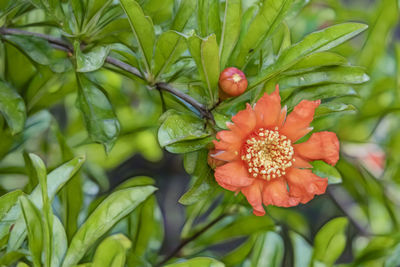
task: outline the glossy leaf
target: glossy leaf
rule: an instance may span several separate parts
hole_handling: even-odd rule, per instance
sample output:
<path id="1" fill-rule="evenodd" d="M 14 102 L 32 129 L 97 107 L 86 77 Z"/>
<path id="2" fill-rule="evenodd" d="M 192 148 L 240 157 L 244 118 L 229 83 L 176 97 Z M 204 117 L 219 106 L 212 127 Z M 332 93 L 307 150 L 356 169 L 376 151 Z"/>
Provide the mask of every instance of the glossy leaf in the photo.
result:
<path id="1" fill-rule="evenodd" d="M 13 206 L 16 205 L 17 202 L 20 195 L 21 196 L 22 195 L 22 191 L 20 190 L 16 190 L 5 194 L 0 197 L 0 220 L 4 217 Z"/>
<path id="2" fill-rule="evenodd" d="M 154 58 L 154 65 L 153 72 L 156 78 L 160 75 L 164 73 L 168 72 L 170 66 L 176 62 L 179 57 L 186 49 L 186 43 L 184 37 L 178 33 L 173 31 L 167 31 L 160 35 L 157 41 L 155 49 Z"/>
<path id="3" fill-rule="evenodd" d="M 166 118 L 162 123 L 159 129 L 158 134 L 158 139 L 161 146 L 164 147 L 178 142 L 199 139 L 209 136 L 211 134 L 207 131 L 204 131 L 204 121 L 190 114 L 186 114 L 175 112 L 169 112 L 171 113 L 165 114 Z"/>
<path id="4" fill-rule="evenodd" d="M 76 72 L 91 72 L 100 69 L 103 65 L 110 50 L 111 49 L 107 46 L 97 46 L 93 48 L 86 52 L 82 52 L 80 48 L 80 45 L 77 41 L 75 44 L 76 67 Z"/>
<path id="5" fill-rule="evenodd" d="M 208 155 L 208 150 L 201 150 L 195 152 L 184 154 L 184 163 L 185 169 L 188 173 L 192 175 L 192 179 L 194 181 L 187 192 L 179 198 L 179 202 L 184 205 L 191 205 L 196 203 L 204 198 L 208 197 L 211 192 L 215 190 L 215 184 L 212 169 L 208 165 L 207 161 Z"/>
<path id="6" fill-rule="evenodd" d="M 226 266 L 222 263 L 212 258 L 202 257 L 196 257 L 198 258 L 193 258 L 188 260 L 184 260 L 184 261 L 166 265 L 165 267 L 222 267 Z"/>
<path id="7" fill-rule="evenodd" d="M 251 23 L 245 35 L 240 39 L 237 47 L 235 50 L 233 58 L 231 61 L 236 67 L 242 68 L 252 55 L 259 49 L 266 39 L 270 38 L 273 32 L 277 29 L 287 13 L 292 3 L 292 0 L 269 0 L 267 1 L 263 1 L 262 5 L 257 15 Z"/>
<path id="8" fill-rule="evenodd" d="M 312 172 L 320 177 L 324 178 L 328 178 L 328 184 L 337 184 L 342 182 L 342 178 L 340 174 L 336 169 L 336 168 L 324 162 L 325 161 L 313 161 L 309 163 L 313 166 L 312 171 Z"/>
<path id="9" fill-rule="evenodd" d="M 26 118 L 26 109 L 24 101 L 20 95 L 9 85 L 5 81 L 0 80 L 0 111 L 6 120 L 11 130 L 12 134 L 18 133 L 22 131 L 24 127 Z"/>
<path id="10" fill-rule="evenodd" d="M 110 195 L 93 211 L 89 217 L 76 233 L 71 241 L 62 266 L 65 267 L 72 266 L 78 263 L 88 249 L 121 219 L 133 211 L 136 207 L 150 196 L 156 189 L 154 186 L 138 186 L 136 187 L 119 190 Z"/>
<path id="11" fill-rule="evenodd" d="M 121 0 L 120 2 L 122 7 L 127 15 L 134 35 L 138 43 L 140 51 L 143 54 L 144 58 L 145 67 L 148 73 L 150 71 L 151 63 L 153 55 L 153 51 L 155 40 L 155 35 L 152 22 L 149 18 L 145 16 L 141 7 L 135 0 Z"/>
<path id="12" fill-rule="evenodd" d="M 7 223 L 3 224 L 0 224 L 0 236 L 3 237 L 8 231 L 11 224 L 15 223 L 10 235 L 7 251 L 12 251 L 17 249 L 20 247 L 26 236 L 26 232 L 25 225 L 19 205 L 15 206 L 14 205 L 3 219 Z M 62 188 L 65 184 L 80 168 L 84 162 L 84 158 L 80 157 L 77 157 L 55 169 L 47 175 L 47 180 L 48 188 L 47 186 L 49 200 L 52 201 L 57 192 Z M 29 196 L 29 198 L 36 207 L 41 210 L 43 206 L 42 197 L 40 186 L 37 186 L 32 192 Z"/>
<path id="13" fill-rule="evenodd" d="M 297 267 L 310 266 L 311 261 L 312 259 L 313 249 L 311 245 L 300 235 L 296 233 L 291 231 L 289 234 L 292 243 L 294 256 L 294 267 Z"/>
<path id="14" fill-rule="evenodd" d="M 120 125 L 114 113 L 112 106 L 106 96 L 101 89 L 82 74 L 77 74 L 77 79 L 79 87 L 77 103 L 82 113 L 90 138 L 95 142 L 103 144 L 107 152 L 111 150 L 120 132 Z"/>
<path id="15" fill-rule="evenodd" d="M 293 45 L 284 51 L 282 53 L 275 63 L 260 73 L 257 78 L 251 81 L 249 87 L 252 88 L 261 83 L 273 77 L 297 63 L 304 57 L 313 53 L 326 51 L 340 44 L 357 35 L 366 29 L 368 25 L 357 23 L 343 23 L 329 27 L 317 32 L 311 33 L 299 42 Z"/>
<path id="16" fill-rule="evenodd" d="M 126 254 L 127 249 L 131 248 L 131 242 L 128 238 L 121 234 L 116 234 L 109 237 L 102 241 L 96 250 L 93 260 L 92 266 L 97 266 L 121 267 L 125 266 Z"/>
<path id="17" fill-rule="evenodd" d="M 321 69 L 311 72 L 309 72 L 296 75 L 283 77 L 279 81 L 280 89 L 284 89 L 290 87 L 301 87 L 314 85 L 326 83 L 335 83 L 358 84 L 363 83 L 368 81 L 369 79 L 368 75 L 364 72 L 362 68 L 356 67 L 335 67 L 331 68 Z"/>
<path id="18" fill-rule="evenodd" d="M 171 27 L 172 30 L 175 30 L 179 32 L 182 32 L 191 16 L 192 16 L 196 8 L 196 1 L 181 1 L 180 4 L 179 8 L 175 16 L 174 17 Z"/>
<path id="19" fill-rule="evenodd" d="M 218 83 L 220 71 L 219 66 L 219 51 L 218 46 L 215 35 L 209 35 L 206 39 L 202 39 L 197 36 L 192 36 L 188 38 L 188 43 L 190 52 L 192 56 L 195 61 L 201 78 L 206 89 L 206 93 L 209 99 L 209 106 L 211 106 L 217 101 L 218 93 Z"/>
<path id="20" fill-rule="evenodd" d="M 314 119 L 325 116 L 344 112 L 351 112 L 355 113 L 356 109 L 353 105 L 341 103 L 334 102 L 330 102 L 328 103 L 324 103 L 319 106 L 316 110 L 315 112 Z"/>
<path id="21" fill-rule="evenodd" d="M 219 51 L 220 61 L 221 70 L 224 69 L 239 37 L 240 31 L 241 20 L 242 10 L 242 5 L 241 0 L 226 0 L 225 4 L 225 8 L 223 22 L 221 38 Z"/>
<path id="22" fill-rule="evenodd" d="M 325 224 L 319 231 L 315 237 L 314 244 L 313 261 L 318 261 L 324 263 L 329 266 L 332 266 L 335 262 L 337 258 L 341 255 L 346 245 L 346 237 L 345 232 L 348 224 L 348 220 L 344 217 L 340 217 L 332 220 Z"/>
<path id="23" fill-rule="evenodd" d="M 41 221 L 42 216 L 40 212 L 30 200 L 25 196 L 20 196 L 20 205 L 27 229 L 28 235 L 28 243 L 32 258 L 34 266 L 42 266 L 41 256 L 44 243 L 42 220 Z"/>
<path id="24" fill-rule="evenodd" d="M 284 245 L 283 240 L 280 235 L 274 232 L 270 231 L 271 232 L 264 233 L 259 236 L 256 241 L 252 252 L 251 261 L 251 266 L 264 266 L 279 267 L 281 266 L 284 254 Z"/>

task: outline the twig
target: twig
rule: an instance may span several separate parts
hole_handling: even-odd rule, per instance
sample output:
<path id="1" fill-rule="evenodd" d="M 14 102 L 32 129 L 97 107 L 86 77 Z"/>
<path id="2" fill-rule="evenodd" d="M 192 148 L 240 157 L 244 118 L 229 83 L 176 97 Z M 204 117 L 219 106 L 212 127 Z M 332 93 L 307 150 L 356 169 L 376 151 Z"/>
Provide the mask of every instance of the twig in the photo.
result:
<path id="1" fill-rule="evenodd" d="M 187 246 L 186 245 L 194 240 L 205 232 L 222 219 L 228 214 L 224 213 L 219 216 L 206 225 L 201 229 L 193 235 L 190 237 L 182 240 L 178 246 L 161 261 L 157 264 L 156 265 L 157 267 L 161 266 L 180 253 L 183 247 Z"/>
<path id="2" fill-rule="evenodd" d="M 58 38 L 48 35 L 39 33 L 31 32 L 13 28 L 8 28 L 0 27 L 0 35 L 16 35 L 31 36 L 43 39 L 48 41 L 52 47 L 56 49 L 71 53 L 73 53 L 73 47 L 71 44 L 60 38 Z M 157 89 L 166 91 L 176 96 L 189 104 L 199 111 L 202 116 L 210 120 L 215 123 L 212 113 L 203 105 L 196 100 L 190 96 L 176 89 L 169 84 L 164 82 L 159 82 L 154 85 L 158 88 Z M 109 56 L 108 56 L 105 61 L 110 64 L 134 75 L 143 80 L 146 80 L 146 75 L 141 74 L 140 70 L 124 62 Z"/>
<path id="3" fill-rule="evenodd" d="M 343 202 L 339 200 L 339 198 L 331 188 L 328 188 L 327 191 L 328 194 L 332 200 L 336 205 L 344 214 L 359 232 L 361 235 L 366 236 L 370 236 L 371 234 L 370 232 L 355 219 L 351 213 L 348 209 L 348 208 Z"/>

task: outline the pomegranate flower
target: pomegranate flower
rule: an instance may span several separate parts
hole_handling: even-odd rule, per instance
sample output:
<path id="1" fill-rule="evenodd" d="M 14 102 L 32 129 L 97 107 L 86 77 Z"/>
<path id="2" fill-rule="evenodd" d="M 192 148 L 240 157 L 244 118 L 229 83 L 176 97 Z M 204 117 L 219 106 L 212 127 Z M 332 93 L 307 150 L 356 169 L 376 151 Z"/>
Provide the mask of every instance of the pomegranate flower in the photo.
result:
<path id="1" fill-rule="evenodd" d="M 271 95 L 265 94 L 252 108 L 248 103 L 245 110 L 238 112 L 232 119 L 233 123 L 228 123 L 229 130 L 224 130 L 217 133 L 218 141 L 214 140 L 215 149 L 211 155 L 214 159 L 221 160 L 225 162 L 222 166 L 218 166 L 215 170 L 215 178 L 219 185 L 228 190 L 243 193 L 252 207 L 255 215 L 262 216 L 265 212 L 262 204 L 284 207 L 296 206 L 300 203 L 306 203 L 318 195 L 324 193 L 328 183 L 327 178 L 322 178 L 312 173 L 309 161 L 322 160 L 331 165 L 335 165 L 339 158 L 339 142 L 335 133 L 326 131 L 315 133 L 304 143 L 294 143 L 312 130 L 309 126 L 313 119 L 315 109 L 320 105 L 320 100 L 314 101 L 302 100 L 287 117 L 286 105 L 282 110 L 278 85 Z"/>

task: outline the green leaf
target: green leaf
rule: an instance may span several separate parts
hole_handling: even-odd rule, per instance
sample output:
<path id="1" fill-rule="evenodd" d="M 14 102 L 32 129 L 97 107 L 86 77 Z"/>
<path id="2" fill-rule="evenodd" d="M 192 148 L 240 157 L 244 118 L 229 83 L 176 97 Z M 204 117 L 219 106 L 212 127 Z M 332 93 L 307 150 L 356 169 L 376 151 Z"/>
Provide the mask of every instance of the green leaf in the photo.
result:
<path id="1" fill-rule="evenodd" d="M 133 211 L 136 207 L 150 196 L 156 189 L 154 186 L 138 186 L 137 187 L 129 188 L 116 191 L 110 195 L 95 209 L 73 237 L 67 252 L 62 267 L 68 267 L 77 264 L 91 246 L 120 220 Z"/>
<path id="2" fill-rule="evenodd" d="M 205 122 L 197 117 L 190 114 L 175 112 L 177 111 L 172 111 L 171 113 L 165 114 L 166 118 L 159 128 L 158 135 L 158 139 L 161 146 L 164 147 L 178 142 L 199 139 L 210 136 L 209 130 L 205 129 Z"/>
<path id="3" fill-rule="evenodd" d="M 283 89 L 291 87 L 301 87 L 314 85 L 326 83 L 335 83 L 358 84 L 363 83 L 369 80 L 369 76 L 365 73 L 363 69 L 359 67 L 331 67 L 329 68 L 325 68 L 314 71 L 290 76 L 286 76 L 282 77 L 279 81 L 280 89 Z"/>
<path id="4" fill-rule="evenodd" d="M 331 220 L 322 227 L 319 231 L 315 237 L 314 242 L 314 246 L 313 261 L 318 261 L 324 263 L 328 266 L 332 266 L 340 255 L 341 255 L 346 245 L 346 236 L 345 232 L 348 224 L 348 220 L 344 217 L 340 217 Z"/>
<path id="5" fill-rule="evenodd" d="M 354 112 L 357 110 L 356 109 L 353 105 L 336 102 L 327 102 L 329 103 L 324 103 L 318 106 L 318 107 L 315 112 L 314 119 L 333 114 L 336 114 L 340 112 Z"/>
<path id="6" fill-rule="evenodd" d="M 143 4 L 143 9 L 146 14 L 150 15 L 155 24 L 160 24 L 171 18 L 173 10 L 174 2 L 174 0 L 162 0 L 164 1 L 156 0 L 148 0 Z"/>
<path id="7" fill-rule="evenodd" d="M 290 75 L 311 71 L 321 67 L 334 66 L 343 65 L 347 64 L 347 59 L 341 55 L 330 52 L 325 51 L 313 53 L 305 57 L 291 67 L 285 74 Z"/>
<path id="8" fill-rule="evenodd" d="M 312 172 L 320 177 L 324 178 L 328 178 L 328 184 L 337 184 L 342 182 L 342 178 L 340 174 L 335 167 L 331 166 L 323 161 L 319 160 L 317 161 L 313 161 L 309 163 L 313 166 L 312 171 Z"/>
<path id="9" fill-rule="evenodd" d="M 134 0 L 121 0 L 120 2 L 122 7 L 127 15 L 134 35 L 138 43 L 140 50 L 144 57 L 146 72 L 150 73 L 152 59 L 155 40 L 155 35 L 152 22 L 150 18 L 145 16 L 142 9 L 138 3 Z"/>
<path id="10" fill-rule="evenodd" d="M 42 214 L 43 247 L 42 249 L 45 255 L 44 260 L 44 266 L 51 266 L 51 261 L 52 249 L 53 245 L 52 242 L 53 236 L 52 238 L 53 226 L 53 215 L 51 205 L 48 194 L 47 185 L 47 175 L 46 168 L 44 163 L 39 156 L 31 153 L 29 156 L 31 162 L 34 169 L 40 185 L 43 205 Z M 29 231 L 28 234 L 29 237 Z"/>
<path id="11" fill-rule="evenodd" d="M 18 200 L 19 196 L 23 195 L 21 190 L 16 190 L 5 194 L 0 197 L 0 222 L 2 219 L 16 203 Z"/>
<path id="12" fill-rule="evenodd" d="M 154 56 L 154 66 L 153 71 L 156 80 L 161 74 L 168 72 L 169 68 L 172 64 L 176 62 L 179 57 L 186 49 L 186 43 L 185 38 L 178 33 L 174 31 L 166 31 L 161 34 L 157 41 Z"/>
<path id="13" fill-rule="evenodd" d="M 294 256 L 294 267 L 297 267 L 310 266 L 311 261 L 312 259 L 313 249 L 311 245 L 300 235 L 290 230 L 289 235 L 292 243 Z"/>
<path id="14" fill-rule="evenodd" d="M 189 50 L 192 56 L 195 61 L 201 78 L 206 89 L 206 94 L 209 99 L 209 107 L 213 106 L 218 99 L 218 83 L 220 71 L 219 66 L 219 54 L 218 46 L 215 35 L 211 35 L 205 39 L 201 39 L 200 37 L 196 36 L 190 36 L 188 39 Z"/>
<path id="15" fill-rule="evenodd" d="M 274 232 L 270 231 L 269 232 L 259 235 L 255 244 L 253 250 L 251 258 L 251 266 L 264 266 L 279 267 L 281 266 L 284 254 L 284 243 L 282 237 L 278 234 Z"/>
<path id="16" fill-rule="evenodd" d="M 187 153 L 199 150 L 206 147 L 209 147 L 210 144 L 215 138 L 211 136 L 203 138 L 192 140 L 187 140 L 174 143 L 166 146 L 165 149 L 170 152 L 173 153 L 181 154 L 183 153 Z"/>
<path id="17" fill-rule="evenodd" d="M 212 169 L 208 165 L 207 161 L 208 155 L 208 150 L 202 150 L 185 154 L 184 157 L 184 163 L 185 169 L 188 173 L 192 175 L 192 180 L 194 181 L 187 192 L 179 198 L 179 203 L 186 205 L 190 205 L 194 204 L 203 199 L 209 196 L 211 192 L 215 190 L 215 184 Z"/>
<path id="18" fill-rule="evenodd" d="M 134 240 L 132 248 L 132 257 L 128 257 L 129 266 L 138 266 L 145 261 L 154 264 L 159 254 L 159 250 L 161 247 L 164 236 L 164 231 L 163 218 L 155 196 L 150 196 L 147 200 L 136 209 L 129 217 L 129 225 L 130 239 Z"/>
<path id="19" fill-rule="evenodd" d="M 252 250 L 257 239 L 258 238 L 256 238 L 258 234 L 253 234 L 243 243 L 237 248 L 231 251 L 227 254 L 226 254 L 222 260 L 227 266 L 235 266 L 240 264 L 245 260 Z"/>
<path id="20" fill-rule="evenodd" d="M 18 133 L 22 131 L 24 127 L 26 118 L 26 110 L 24 101 L 20 95 L 12 88 L 6 83 L 0 80 L 0 111 L 6 120 L 8 125 L 10 128 L 13 135 Z"/>
<path id="21" fill-rule="evenodd" d="M 308 35 L 301 41 L 293 45 L 284 51 L 274 64 L 264 70 L 254 79 L 250 83 L 249 88 L 253 88 L 257 85 L 268 80 L 291 67 L 308 55 L 313 53 L 326 51 L 346 41 L 364 31 L 368 26 L 364 24 L 356 23 L 344 23 L 336 25 L 324 29 L 320 31 L 314 32 Z"/>
<path id="22" fill-rule="evenodd" d="M 121 234 L 117 234 L 108 237 L 103 241 L 100 244 L 96 250 L 93 260 L 92 266 L 97 266 L 121 267 L 125 266 L 126 254 L 127 249 L 131 248 L 131 242 L 128 238 Z"/>
<path id="23" fill-rule="evenodd" d="M 89 136 L 94 141 L 103 144 L 107 152 L 110 152 L 120 132 L 120 125 L 114 113 L 112 106 L 106 96 L 101 89 L 82 74 L 77 74 L 77 79 L 79 87 L 77 103 L 82 113 Z"/>
<path id="24" fill-rule="evenodd" d="M 185 261 L 166 265 L 165 267 L 222 267 L 226 266 L 222 263 L 212 258 L 204 257 L 196 257 L 198 258 L 193 258 L 189 260 L 185 260 Z"/>
<path id="25" fill-rule="evenodd" d="M 241 214 L 242 215 L 230 216 L 225 218 L 211 228 L 206 232 L 201 235 L 197 240 L 193 242 L 197 249 L 200 249 L 209 245 L 210 244 L 216 244 L 225 241 L 240 237 L 247 236 L 251 234 L 256 233 L 260 231 L 266 231 L 274 229 L 274 224 L 270 217 L 265 216 L 261 217 L 257 216 Z"/>
<path id="26" fill-rule="evenodd" d="M 287 106 L 291 108 L 298 104 L 301 100 L 305 99 L 310 100 L 316 100 L 321 99 L 319 100 L 327 99 L 335 97 L 348 96 L 356 96 L 357 92 L 350 86 L 345 84 L 330 84 L 328 85 L 322 85 L 318 86 L 306 87 L 304 89 L 300 88 L 301 89 L 296 90 L 284 101 Z"/>
<path id="27" fill-rule="evenodd" d="M 172 23 L 171 28 L 173 30 L 177 30 L 175 31 L 181 32 L 183 31 L 188 21 L 193 14 L 196 8 L 196 1 L 181 1 L 177 12 Z"/>
<path id="28" fill-rule="evenodd" d="M 110 46 L 97 46 L 93 48 L 86 52 L 81 51 L 79 42 L 76 42 L 74 46 L 75 47 L 76 65 L 76 71 L 79 72 L 91 72 L 100 69 L 103 65 L 107 57 L 110 50 Z"/>
<path id="29" fill-rule="evenodd" d="M 61 222 L 57 217 L 58 216 L 53 215 L 52 242 L 52 251 L 51 262 L 51 266 L 61 266 L 62 261 L 64 257 L 68 247 L 67 238 L 65 230 Z"/>
<path id="30" fill-rule="evenodd" d="M 28 244 L 34 266 L 38 266 L 38 267 L 42 266 L 41 258 L 44 241 L 43 233 L 42 222 L 41 218 L 42 216 L 40 212 L 30 200 L 25 196 L 20 196 L 20 204 L 22 212 L 25 222 L 28 234 Z"/>
<path id="31" fill-rule="evenodd" d="M 8 233 L 10 225 L 14 223 L 13 231 L 11 231 L 8 246 L 7 251 L 12 251 L 17 249 L 20 247 L 26 236 L 26 232 L 24 219 L 22 217 L 20 206 L 16 205 L 11 208 L 7 214 L 3 219 L 4 223 L 0 223 L 0 237 L 4 237 L 4 235 Z M 48 193 L 48 197 L 51 202 L 56 194 L 65 184 L 80 168 L 84 162 L 84 157 L 78 157 L 62 165 L 51 172 L 47 175 Z M 37 208 L 41 210 L 43 206 L 42 197 L 40 186 L 37 186 L 28 197 Z"/>
<path id="32" fill-rule="evenodd" d="M 266 40 L 270 38 L 274 32 L 279 26 L 292 5 L 293 0 L 270 0 L 266 1 L 264 0 L 258 13 L 251 23 L 245 35 L 241 37 L 236 48 L 232 58 L 231 59 L 231 64 L 236 66 L 242 68 L 249 59 L 259 50 Z"/>
<path id="33" fill-rule="evenodd" d="M 222 30 L 219 55 L 220 57 L 220 65 L 221 69 L 224 69 L 227 62 L 238 40 L 240 32 L 241 19 L 242 11 L 242 5 L 241 0 L 226 0 L 225 5 L 225 9 Z"/>

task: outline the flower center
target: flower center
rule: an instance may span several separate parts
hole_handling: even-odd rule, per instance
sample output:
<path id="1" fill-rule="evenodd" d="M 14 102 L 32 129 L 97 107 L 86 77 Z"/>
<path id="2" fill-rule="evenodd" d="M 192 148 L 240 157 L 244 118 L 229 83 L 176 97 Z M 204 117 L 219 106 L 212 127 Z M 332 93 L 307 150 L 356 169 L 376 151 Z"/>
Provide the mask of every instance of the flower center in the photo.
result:
<path id="1" fill-rule="evenodd" d="M 286 174 L 284 170 L 292 165 L 294 151 L 290 141 L 286 136 L 279 134 L 276 127 L 274 131 L 260 128 L 249 136 L 242 148 L 241 158 L 247 165 L 249 174 L 255 178 L 262 178 L 269 181 L 272 178 L 276 178 Z"/>
<path id="2" fill-rule="evenodd" d="M 232 75 L 232 78 L 235 83 L 239 82 L 239 80 L 240 82 L 242 78 L 241 77 L 239 74 L 236 73 Z"/>

